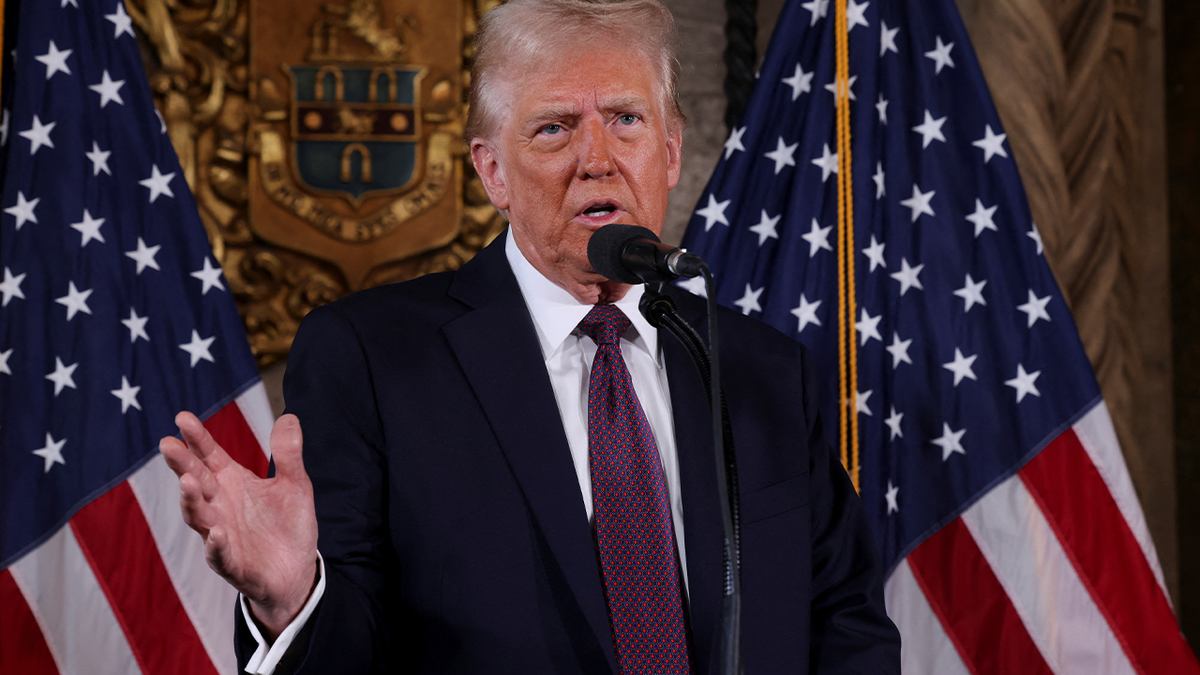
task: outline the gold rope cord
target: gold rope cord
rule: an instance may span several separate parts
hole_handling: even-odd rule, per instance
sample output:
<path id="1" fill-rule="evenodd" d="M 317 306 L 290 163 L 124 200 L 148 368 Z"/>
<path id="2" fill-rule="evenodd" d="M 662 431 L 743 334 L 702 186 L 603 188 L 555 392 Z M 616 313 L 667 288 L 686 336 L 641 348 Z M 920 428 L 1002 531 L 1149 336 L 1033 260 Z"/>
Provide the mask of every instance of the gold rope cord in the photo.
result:
<path id="1" fill-rule="evenodd" d="M 836 74 L 838 169 L 838 238 L 839 394 L 842 407 L 839 423 L 841 460 L 852 480 L 855 490 L 859 491 L 859 434 L 857 412 L 857 350 L 853 325 L 856 308 L 856 288 L 855 279 L 852 170 L 851 165 L 848 32 L 845 0 L 838 0 L 836 8 Z"/>

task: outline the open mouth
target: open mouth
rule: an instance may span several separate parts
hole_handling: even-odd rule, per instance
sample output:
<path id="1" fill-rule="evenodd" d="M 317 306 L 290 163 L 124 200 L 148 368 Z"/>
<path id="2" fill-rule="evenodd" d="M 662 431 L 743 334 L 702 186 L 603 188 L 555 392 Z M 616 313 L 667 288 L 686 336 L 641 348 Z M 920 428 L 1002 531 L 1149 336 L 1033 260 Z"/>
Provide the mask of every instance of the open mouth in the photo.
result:
<path id="1" fill-rule="evenodd" d="M 596 218 L 602 218 L 611 214 L 618 209 L 614 204 L 605 202 L 591 205 L 586 208 L 581 212 L 583 216 Z"/>

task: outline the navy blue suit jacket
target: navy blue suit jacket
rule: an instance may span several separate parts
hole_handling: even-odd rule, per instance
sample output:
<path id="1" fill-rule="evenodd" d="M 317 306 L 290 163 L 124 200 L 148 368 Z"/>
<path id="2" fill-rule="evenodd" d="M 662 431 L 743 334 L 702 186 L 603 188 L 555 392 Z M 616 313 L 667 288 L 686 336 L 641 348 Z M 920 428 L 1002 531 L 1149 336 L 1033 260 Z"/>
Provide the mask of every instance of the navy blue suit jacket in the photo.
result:
<path id="1" fill-rule="evenodd" d="M 304 435 L 304 462 L 315 486 L 320 549 L 326 561 L 327 587 L 319 608 L 277 672 L 322 673 L 564 673 L 615 674 L 617 670 L 595 546 L 551 385 L 529 312 L 505 257 L 503 236 L 458 271 L 365 291 L 312 311 L 295 338 L 284 384 L 288 410 L 299 416 Z M 899 673 L 899 635 L 883 611 L 881 568 L 860 502 L 826 439 L 817 410 L 811 359 L 801 345 L 757 321 L 724 310 L 720 318 L 724 388 L 728 399 L 741 481 L 744 660 L 746 673 Z M 708 406 L 699 374 L 674 336 L 662 335 L 679 454 L 689 581 L 689 619 L 694 674 L 714 673 L 722 583 L 722 539 Z M 677 294 L 682 316 L 705 332 L 705 304 L 691 295 Z M 239 627 L 239 661 L 244 664 L 252 650 L 244 625 Z"/>

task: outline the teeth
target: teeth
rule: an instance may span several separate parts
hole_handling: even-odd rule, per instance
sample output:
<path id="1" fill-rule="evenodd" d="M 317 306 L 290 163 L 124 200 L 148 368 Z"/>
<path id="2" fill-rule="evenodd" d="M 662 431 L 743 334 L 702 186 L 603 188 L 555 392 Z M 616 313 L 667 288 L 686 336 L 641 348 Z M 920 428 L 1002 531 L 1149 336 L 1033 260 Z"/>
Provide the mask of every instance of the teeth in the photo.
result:
<path id="1" fill-rule="evenodd" d="M 596 206 L 588 208 L 584 212 L 585 215 L 593 216 L 598 215 L 606 215 L 615 211 L 615 207 L 608 205 L 603 205 L 601 206 Z"/>

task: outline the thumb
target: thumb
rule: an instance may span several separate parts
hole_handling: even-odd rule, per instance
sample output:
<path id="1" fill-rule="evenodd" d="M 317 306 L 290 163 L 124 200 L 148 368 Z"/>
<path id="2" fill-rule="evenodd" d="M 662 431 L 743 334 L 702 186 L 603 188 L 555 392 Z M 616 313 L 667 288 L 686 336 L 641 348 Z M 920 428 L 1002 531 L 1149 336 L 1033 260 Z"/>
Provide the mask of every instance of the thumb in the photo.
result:
<path id="1" fill-rule="evenodd" d="M 297 417 L 291 414 L 285 414 L 276 421 L 271 432 L 270 443 L 272 454 L 275 464 L 277 476 L 295 479 L 306 475 L 302 458 L 303 438 L 300 424 Z"/>

